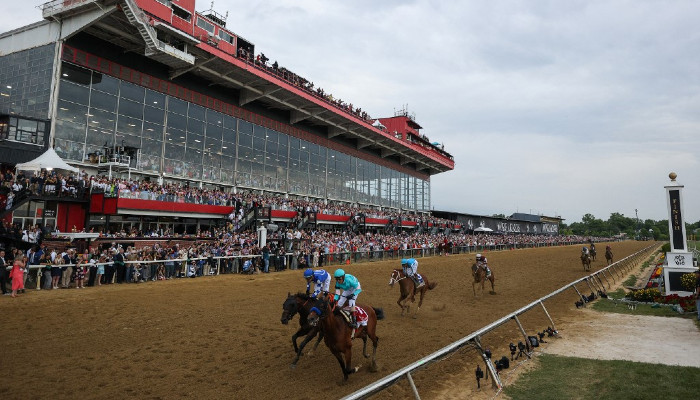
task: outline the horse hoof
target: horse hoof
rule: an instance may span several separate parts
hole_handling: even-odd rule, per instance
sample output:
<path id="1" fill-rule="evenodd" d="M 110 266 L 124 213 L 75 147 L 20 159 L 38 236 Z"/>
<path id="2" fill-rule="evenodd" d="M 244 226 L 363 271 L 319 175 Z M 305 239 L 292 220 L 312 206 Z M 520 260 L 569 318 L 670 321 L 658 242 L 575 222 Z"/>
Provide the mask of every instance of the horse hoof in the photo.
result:
<path id="1" fill-rule="evenodd" d="M 370 366 L 369 371 L 373 373 L 379 372 L 378 371 L 378 367 L 376 363 L 374 363 Z"/>
<path id="2" fill-rule="evenodd" d="M 417 314 L 415 314 L 411 317 L 414 319 L 417 319 L 418 315 L 417 317 Z"/>
<path id="3" fill-rule="evenodd" d="M 296 364 L 292 363 L 290 366 L 290 370 L 291 368 L 292 370 L 296 368 Z"/>

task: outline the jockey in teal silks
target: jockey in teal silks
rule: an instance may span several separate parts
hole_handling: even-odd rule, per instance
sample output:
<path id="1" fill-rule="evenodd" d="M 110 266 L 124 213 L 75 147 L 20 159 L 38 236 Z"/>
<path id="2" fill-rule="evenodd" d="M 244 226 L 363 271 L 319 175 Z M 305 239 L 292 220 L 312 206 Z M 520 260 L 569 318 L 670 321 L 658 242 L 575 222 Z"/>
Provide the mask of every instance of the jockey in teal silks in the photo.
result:
<path id="1" fill-rule="evenodd" d="M 338 269 L 333 273 L 336 280 L 335 287 L 336 290 L 334 299 L 337 301 L 337 306 L 342 308 L 346 300 L 347 300 L 351 316 L 351 324 L 355 329 L 357 326 L 355 312 L 355 302 L 357 297 L 362 290 L 359 281 L 352 275 L 348 274 L 347 275 L 343 269 Z"/>
<path id="2" fill-rule="evenodd" d="M 418 261 L 410 257 L 410 259 L 402 259 L 401 262 L 404 274 L 413 280 L 415 284 L 416 289 L 417 289 L 425 285 L 423 278 L 417 273 Z"/>

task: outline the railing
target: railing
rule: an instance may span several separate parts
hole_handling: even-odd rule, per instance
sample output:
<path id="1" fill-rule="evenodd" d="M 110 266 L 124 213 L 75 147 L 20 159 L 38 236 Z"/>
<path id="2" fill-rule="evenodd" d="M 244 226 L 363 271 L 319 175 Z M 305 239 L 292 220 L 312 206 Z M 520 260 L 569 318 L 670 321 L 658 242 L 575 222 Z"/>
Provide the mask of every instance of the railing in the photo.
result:
<path id="1" fill-rule="evenodd" d="M 44 17 L 52 15 L 62 10 L 71 9 L 86 3 L 90 2 L 94 2 L 96 0 L 53 0 L 38 6 L 42 11 Z"/>
<path id="2" fill-rule="evenodd" d="M 484 353 L 480 343 L 480 337 L 511 320 L 515 320 L 520 332 L 525 337 L 525 342 L 529 343 L 527 334 L 519 321 L 518 316 L 537 306 L 541 306 L 556 331 L 556 327 L 543 302 L 563 292 L 568 289 L 573 288 L 580 298 L 582 296 L 576 285 L 585 282 L 594 293 L 597 288 L 606 288 L 600 276 L 610 285 L 606 273 L 616 282 L 615 276 L 624 277 L 624 270 L 629 270 L 650 253 L 659 244 L 654 244 L 643 249 L 590 275 L 581 278 L 548 294 L 455 342 L 454 342 L 431 354 L 343 398 L 344 400 L 361 399 L 377 393 L 389 387 L 405 376 L 408 380 L 415 398 L 420 399 L 417 389 L 413 383 L 411 373 L 424 368 L 430 364 L 435 362 L 467 345 L 472 345 L 479 350 L 481 356 L 486 364 L 496 386 L 500 391 L 502 384 L 491 361 Z M 527 356 L 531 355 L 530 349 Z"/>

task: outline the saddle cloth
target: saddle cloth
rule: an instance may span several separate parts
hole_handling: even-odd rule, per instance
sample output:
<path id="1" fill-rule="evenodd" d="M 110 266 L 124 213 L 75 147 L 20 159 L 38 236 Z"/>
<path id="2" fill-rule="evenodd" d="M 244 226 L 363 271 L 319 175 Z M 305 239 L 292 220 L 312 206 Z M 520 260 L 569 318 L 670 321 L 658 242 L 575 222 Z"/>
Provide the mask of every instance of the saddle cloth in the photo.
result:
<path id="1" fill-rule="evenodd" d="M 355 306 L 355 313 L 356 319 L 358 326 L 366 326 L 369 318 L 368 315 L 364 309 L 358 306 Z M 344 309 L 341 313 L 342 314 L 347 323 L 351 323 L 349 318 L 350 312 Z"/>

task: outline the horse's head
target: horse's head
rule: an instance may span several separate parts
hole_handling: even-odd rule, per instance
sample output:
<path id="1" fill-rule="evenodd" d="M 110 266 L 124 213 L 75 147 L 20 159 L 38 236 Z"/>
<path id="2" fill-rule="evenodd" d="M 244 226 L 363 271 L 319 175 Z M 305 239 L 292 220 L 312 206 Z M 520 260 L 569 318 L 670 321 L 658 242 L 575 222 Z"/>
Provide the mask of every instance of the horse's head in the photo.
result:
<path id="1" fill-rule="evenodd" d="M 317 326 L 318 322 L 322 319 L 330 315 L 332 311 L 329 300 L 325 299 L 318 299 L 314 304 L 309 311 L 308 320 L 309 325 L 313 326 Z"/>
<path id="2" fill-rule="evenodd" d="M 286 325 L 293 317 L 298 311 L 296 297 L 288 292 L 288 296 L 283 305 L 283 312 L 281 318 L 281 323 Z"/>
<path id="3" fill-rule="evenodd" d="M 391 287 L 400 280 L 402 276 L 402 272 L 400 270 L 394 269 L 392 272 L 389 283 L 390 288 Z"/>

